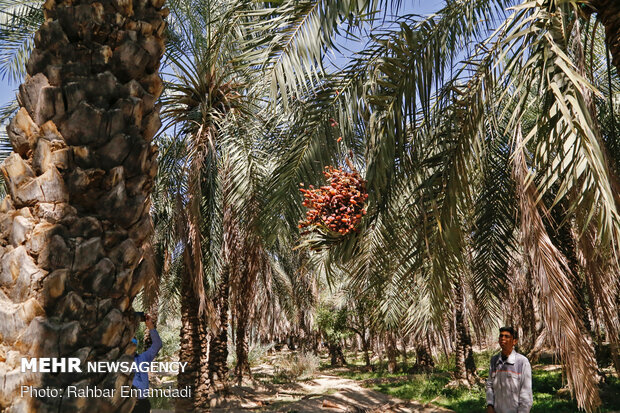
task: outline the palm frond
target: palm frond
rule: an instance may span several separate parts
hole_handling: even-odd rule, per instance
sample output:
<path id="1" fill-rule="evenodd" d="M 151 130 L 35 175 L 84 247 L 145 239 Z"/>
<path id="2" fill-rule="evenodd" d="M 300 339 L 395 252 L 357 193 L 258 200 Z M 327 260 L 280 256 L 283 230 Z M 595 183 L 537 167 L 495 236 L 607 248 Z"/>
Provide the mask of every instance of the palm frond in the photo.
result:
<path id="1" fill-rule="evenodd" d="M 34 46 L 34 34 L 43 22 L 43 11 L 41 6 L 42 0 L 0 0 L 0 50 L 0 77 L 7 78 L 10 83 L 15 83 L 20 81 L 25 77 L 26 63 L 28 58 Z"/>
<path id="2" fill-rule="evenodd" d="M 498 135 L 496 131 L 489 127 L 489 135 L 480 185 L 474 205 L 473 228 L 471 232 L 471 260 L 473 300 L 476 304 L 479 321 L 485 320 L 484 325 L 500 315 L 501 308 L 498 300 L 507 286 L 507 275 L 511 258 L 515 253 L 516 242 L 515 235 L 517 216 L 517 207 L 514 201 L 516 197 L 514 183 L 510 174 L 510 145 L 505 135 Z"/>
<path id="3" fill-rule="evenodd" d="M 515 151 L 513 172 L 520 200 L 521 214 L 521 229 L 523 246 L 530 260 L 539 291 L 543 319 L 555 347 L 559 353 L 562 360 L 566 362 L 568 383 L 576 398 L 579 406 L 587 411 L 595 411 L 600 404 L 597 383 L 597 366 L 592 345 L 586 340 L 580 310 L 579 302 L 570 274 L 571 270 L 566 259 L 552 242 L 545 228 L 539 208 L 538 200 L 539 196 L 535 187 L 529 183 L 530 177 L 522 147 L 522 140 L 517 131 L 516 144 L 520 148 Z"/>

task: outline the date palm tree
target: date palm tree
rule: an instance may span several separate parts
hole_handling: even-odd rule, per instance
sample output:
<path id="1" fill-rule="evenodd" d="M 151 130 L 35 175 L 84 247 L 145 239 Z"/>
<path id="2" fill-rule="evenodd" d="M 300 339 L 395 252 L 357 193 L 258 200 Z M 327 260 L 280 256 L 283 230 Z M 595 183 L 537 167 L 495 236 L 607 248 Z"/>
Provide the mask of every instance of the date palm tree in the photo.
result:
<path id="1" fill-rule="evenodd" d="M 597 369 L 591 338 L 587 335 L 577 278 L 585 277 L 600 312 L 608 304 L 617 309 L 618 267 L 614 258 L 620 250 L 620 213 L 617 191 L 617 139 L 609 125 L 597 122 L 598 113 L 606 111 L 607 101 L 588 67 L 588 45 L 598 34 L 587 18 L 587 11 L 595 10 L 606 28 L 606 39 L 612 54 L 617 53 L 617 20 L 610 2 L 588 2 L 594 9 L 583 8 L 587 2 L 569 1 L 524 2 L 513 10 L 505 8 L 518 2 L 484 1 L 455 1 L 427 20 L 407 15 L 380 30 L 343 73 L 314 79 L 309 75 L 312 58 L 287 60 L 282 49 L 266 60 L 265 70 L 273 72 L 274 94 L 290 106 L 288 128 L 280 135 L 282 150 L 273 180 L 274 203 L 286 206 L 282 214 L 290 227 L 303 216 L 298 200 L 287 196 L 299 182 L 314 183 L 322 167 L 352 150 L 369 183 L 369 214 L 359 231 L 343 238 L 315 235 L 305 243 L 314 248 L 329 248 L 333 262 L 360 262 L 358 276 L 366 279 L 378 271 L 369 271 L 369 261 L 382 262 L 376 249 L 367 247 L 376 241 L 383 253 L 405 245 L 398 271 L 386 267 L 378 273 L 387 280 L 401 280 L 399 291 L 406 291 L 412 277 L 426 280 L 421 287 L 435 317 L 420 317 L 441 326 L 441 314 L 451 306 L 451 294 L 461 274 L 465 273 L 481 317 L 489 322 L 498 312 L 515 254 L 524 258 L 540 307 L 547 336 L 564 363 L 570 387 L 580 406 L 591 412 L 598 406 Z M 408 234 L 409 242 L 380 237 L 390 218 Z M 553 233 L 570 225 L 578 251 L 571 254 Z M 321 51 L 321 40 L 311 36 L 289 43 L 302 50 Z M 618 317 L 608 314 L 603 322 L 611 341 L 617 341 Z M 294 36 L 306 27 L 281 24 L 282 19 L 274 19 L 275 30 Z M 504 171 L 491 179 L 485 174 L 499 162 L 505 165 Z M 412 306 L 409 315 L 412 321 L 425 313 L 422 306 Z M 465 64 L 456 63 L 461 52 L 465 54 Z M 462 47 L 477 39 L 477 47 Z M 577 255 L 583 262 L 567 259 Z M 485 214 L 496 222 L 485 222 Z M 405 294 L 403 304 L 411 301 Z"/>
<path id="2" fill-rule="evenodd" d="M 400 2 L 315 0 L 286 2 L 269 9 L 246 7 L 243 12 L 229 13 L 236 7 L 215 7 L 216 2 L 176 2 L 174 9 L 188 16 L 170 33 L 180 46 L 170 54 L 171 67 L 176 67 L 166 111 L 187 141 L 187 192 L 177 199 L 185 244 L 184 313 L 184 337 L 197 337 L 183 346 L 197 358 L 206 357 L 203 345 L 209 330 L 219 368 L 207 369 L 224 377 L 231 285 L 252 285 L 256 273 L 242 270 L 257 265 L 234 255 L 239 245 L 259 245 L 252 236 L 257 208 L 247 208 L 257 199 L 277 214 L 259 213 L 261 224 L 275 235 L 295 239 L 297 224 L 303 213 L 296 185 L 316 183 L 324 166 L 350 160 L 368 179 L 369 213 L 358 232 L 345 237 L 313 237 L 304 244 L 329 249 L 326 261 L 350 266 L 353 284 L 381 286 L 383 304 L 377 307 L 377 318 L 403 316 L 414 335 L 429 327 L 440 330 L 446 321 L 442 314 L 458 314 L 459 328 L 471 325 L 488 328 L 498 317 L 518 262 L 524 264 L 523 276 L 534 289 L 548 341 L 557 349 L 580 407 L 592 412 L 598 404 L 597 367 L 580 303 L 582 282 L 618 357 L 618 256 L 620 234 L 617 136 L 611 99 L 618 71 L 609 70 L 606 84 L 595 67 L 593 44 L 602 37 L 587 15 L 591 13 L 601 21 L 613 64 L 620 65 L 618 6 L 614 0 L 550 0 L 544 1 L 456 0 L 431 17 L 404 16 L 373 32 L 374 37 L 342 73 L 326 74 L 321 63 L 343 21 L 351 33 L 378 8 Z M 63 108 L 56 90 L 61 83 L 67 95 L 90 75 L 111 65 L 113 75 L 125 85 L 134 76 L 152 97 L 159 93 L 155 75 L 149 83 L 125 67 L 118 48 L 106 62 L 106 48 L 89 61 L 94 70 L 80 74 L 53 59 L 72 49 L 56 47 L 99 34 L 99 8 L 93 7 L 94 26 L 81 26 L 80 19 L 58 19 L 60 25 L 45 23 L 28 64 L 32 76 L 23 87 L 24 110 L 11 125 L 19 156 L 34 158 L 24 166 L 14 157 L 5 163 L 13 205 L 5 201 L 5 213 L 15 208 L 16 191 L 50 170 L 40 166 L 48 151 L 15 132 L 33 124 L 50 137 L 41 120 L 50 116 L 72 149 L 71 168 L 55 167 L 65 181 L 77 214 L 89 214 L 97 206 L 87 198 L 94 193 L 76 186 L 92 182 L 98 189 L 120 191 L 116 177 L 106 179 L 94 173 L 93 159 L 107 162 L 99 138 L 84 143 L 75 136 L 92 136 L 65 119 L 99 119 L 81 105 Z M 276 163 L 264 199 L 245 178 L 254 155 L 238 157 L 238 148 L 268 148 Z M 61 215 L 47 245 L 76 257 L 84 240 L 97 235 L 71 236 L 75 223 Z M 237 131 L 252 130 L 267 137 L 262 127 L 231 129 L 235 118 L 251 123 L 268 106 L 273 112 L 275 125 L 264 147 Z M 19 24 L 20 30 L 0 32 L 23 55 L 30 48 L 28 25 Z M 20 18 L 42 19 L 25 0 L 10 5 L 12 25 Z M 248 84 L 258 89 L 257 96 L 270 96 L 270 104 L 237 105 L 239 96 L 250 96 Z M 44 307 L 46 314 L 65 317 L 76 306 Z M 29 216 L 11 214 L 9 239 Z M 255 70 L 253 79 L 231 67 L 232 58 Z M 89 300 L 82 287 L 70 284 L 64 295 Z M 126 176 L 127 205 L 140 179 Z M 85 91 L 89 107 L 105 107 L 106 102 Z M 234 297 L 233 314 L 244 314 L 246 301 Z M 106 114 L 101 121 L 116 138 L 115 121 Z M 471 300 L 459 300 L 456 307 L 450 298 L 453 291 L 464 292 Z M 459 351 L 467 352 L 467 332 L 461 328 Z M 99 167 L 105 177 L 117 170 L 109 162 Z M 195 363 L 197 377 L 205 377 L 204 360 Z M 76 26 L 58 41 L 48 42 L 72 24 Z M 128 51 L 136 39 L 117 38 Z M 57 66 L 76 77 L 66 82 Z M 145 116 L 140 124 L 156 125 L 154 117 Z M 212 22 L 228 22 L 226 34 Z M 28 252 L 37 265 L 43 254 Z M 149 55 L 158 42 L 143 48 Z M 51 155 L 65 149 L 51 145 Z M 110 232 L 103 224 L 97 234 Z"/>
<path id="3" fill-rule="evenodd" d="M 265 261 L 255 219 L 261 207 L 261 182 L 266 158 L 261 143 L 264 129 L 254 88 L 244 72 L 233 63 L 240 52 L 240 45 L 248 41 L 241 12 L 248 9 L 250 3 L 242 1 L 214 2 L 208 1 L 174 0 L 170 2 L 172 9 L 168 52 L 166 58 L 167 86 L 162 114 L 166 125 L 186 147 L 172 163 L 181 165 L 183 178 L 178 195 L 172 199 L 182 248 L 183 268 L 180 285 L 182 329 L 180 358 L 189 363 L 188 373 L 179 375 L 179 386 L 190 384 L 198 389 L 191 400 L 180 400 L 177 408 L 182 411 L 209 407 L 209 393 L 226 391 L 228 386 L 228 356 L 229 326 L 233 321 L 237 328 L 239 374 L 248 373 L 246 335 L 251 316 L 253 287 Z"/>
<path id="4" fill-rule="evenodd" d="M 62 1 L 46 2 L 43 8 L 45 18 L 34 37 L 33 48 L 25 65 L 27 75 L 19 90 L 19 109 L 7 129 L 14 152 L 1 164 L 8 191 L 2 205 L 2 261 L 0 309 L 5 320 L 1 327 L 2 360 L 0 367 L 4 378 L 0 392 L 0 406 L 3 410 L 72 411 L 90 409 L 104 412 L 131 411 L 134 400 L 120 397 L 120 385 L 131 385 L 129 376 L 114 372 L 59 374 L 20 372 L 19 358 L 48 357 L 78 357 L 82 362 L 95 360 L 132 361 L 135 348 L 131 341 L 136 324 L 131 309 L 132 299 L 151 277 L 142 249 L 152 230 L 149 212 L 149 197 L 156 168 L 156 148 L 150 143 L 159 128 L 159 107 L 156 102 L 162 90 L 158 69 L 164 49 L 162 37 L 165 29 L 163 1 L 85 3 Z M 103 388 L 116 389 L 116 396 L 99 398 L 73 397 L 70 393 L 54 399 L 20 397 L 20 385 L 63 388 L 69 385 L 82 387 L 96 384 Z M 19 13 L 19 2 L 2 11 Z M 38 20 L 41 15 L 32 9 L 24 9 Z"/>

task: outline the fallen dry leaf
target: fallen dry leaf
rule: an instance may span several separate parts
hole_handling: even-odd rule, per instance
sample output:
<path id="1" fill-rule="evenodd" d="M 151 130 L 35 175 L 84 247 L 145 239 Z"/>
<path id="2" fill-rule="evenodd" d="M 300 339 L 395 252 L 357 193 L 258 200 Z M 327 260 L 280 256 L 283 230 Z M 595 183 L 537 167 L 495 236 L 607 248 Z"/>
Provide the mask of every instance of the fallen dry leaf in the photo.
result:
<path id="1" fill-rule="evenodd" d="M 340 406 L 328 400 L 323 400 L 322 407 L 325 408 L 340 409 Z"/>

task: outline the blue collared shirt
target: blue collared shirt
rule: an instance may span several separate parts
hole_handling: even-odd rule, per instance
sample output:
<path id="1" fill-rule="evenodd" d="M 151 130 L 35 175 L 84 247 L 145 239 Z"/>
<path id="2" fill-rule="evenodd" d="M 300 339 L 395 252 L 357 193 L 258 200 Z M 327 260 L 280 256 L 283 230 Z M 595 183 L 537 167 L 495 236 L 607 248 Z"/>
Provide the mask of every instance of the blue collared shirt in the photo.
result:
<path id="1" fill-rule="evenodd" d="M 147 350 L 142 353 L 138 354 L 134 357 L 134 362 L 139 366 L 143 363 L 149 363 L 153 361 L 162 346 L 162 342 L 156 330 L 154 329 L 149 330 L 149 331 L 152 342 L 151 346 Z M 139 371 L 135 373 L 132 385 L 139 390 L 145 390 L 149 388 L 149 383 L 148 372 L 143 372 Z M 147 398 L 140 395 L 139 398 Z"/>

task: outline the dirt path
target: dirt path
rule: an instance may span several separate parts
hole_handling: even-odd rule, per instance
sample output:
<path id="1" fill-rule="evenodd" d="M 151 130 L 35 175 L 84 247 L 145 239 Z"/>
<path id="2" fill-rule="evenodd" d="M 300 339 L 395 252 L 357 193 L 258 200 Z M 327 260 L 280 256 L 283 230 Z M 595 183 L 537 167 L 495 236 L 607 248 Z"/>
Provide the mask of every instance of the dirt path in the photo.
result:
<path id="1" fill-rule="evenodd" d="M 430 405 L 424 405 L 416 402 L 404 401 L 364 387 L 354 380 L 328 375 L 317 375 L 310 380 L 288 384 L 274 385 L 264 384 L 253 388 L 249 387 L 238 387 L 233 390 L 233 399 L 226 402 L 226 407 L 216 408 L 213 412 L 223 412 L 238 413 L 250 411 L 293 413 L 338 412 L 407 413 L 418 412 L 429 413 L 452 412 L 449 410 Z"/>
<path id="2" fill-rule="evenodd" d="M 317 372 L 308 379 L 287 383 L 275 384 L 277 358 L 267 356 L 261 364 L 252 368 L 253 375 L 257 380 L 245 386 L 231 386 L 232 395 L 220 400 L 212 399 L 213 407 L 210 411 L 214 413 L 274 412 L 285 413 L 345 412 L 350 413 L 411 413 L 415 412 L 426 413 L 454 413 L 447 409 L 414 401 L 402 400 L 365 387 L 363 383 L 369 383 L 376 380 L 358 381 L 338 376 L 338 370 Z M 153 410 L 154 413 L 171 413 L 171 410 Z"/>

